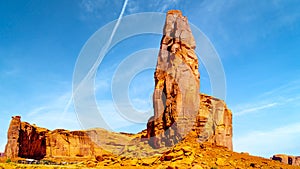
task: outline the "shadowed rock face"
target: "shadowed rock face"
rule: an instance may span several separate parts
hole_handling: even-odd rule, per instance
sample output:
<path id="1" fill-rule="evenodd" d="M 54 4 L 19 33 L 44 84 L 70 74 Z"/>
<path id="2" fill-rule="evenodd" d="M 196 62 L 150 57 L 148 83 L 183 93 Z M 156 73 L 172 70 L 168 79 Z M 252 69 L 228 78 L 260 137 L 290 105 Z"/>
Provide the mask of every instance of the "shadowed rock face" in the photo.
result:
<path id="1" fill-rule="evenodd" d="M 21 122 L 21 117 L 19 116 L 13 116 L 9 127 L 8 132 L 7 138 L 8 138 L 7 144 L 5 150 L 5 156 L 12 158 L 20 157 L 37 159 L 41 159 L 45 157 L 46 153 L 46 138 L 45 136 L 48 131 L 47 129 L 35 127 L 25 122 Z"/>
<path id="2" fill-rule="evenodd" d="M 21 122 L 19 134 L 19 157 L 29 158 L 34 159 L 41 159 L 45 157 L 46 155 L 46 134 L 48 131 L 47 129 L 35 127 L 26 122 Z"/>
<path id="3" fill-rule="evenodd" d="M 172 10 L 167 13 L 160 50 L 158 57 L 156 70 L 154 75 L 155 83 L 155 88 L 153 96 L 154 116 L 149 119 L 147 126 L 147 134 L 150 143 L 154 148 L 158 148 L 166 146 L 171 146 L 177 143 L 191 131 L 195 131 L 202 141 L 208 141 L 218 145 L 227 147 L 232 150 L 232 116 L 225 103 L 222 101 L 206 95 L 199 95 L 200 81 L 199 82 L 200 75 L 198 69 L 198 60 L 194 50 L 196 46 L 193 36 L 186 17 L 182 16 L 181 12 L 177 10 Z"/>

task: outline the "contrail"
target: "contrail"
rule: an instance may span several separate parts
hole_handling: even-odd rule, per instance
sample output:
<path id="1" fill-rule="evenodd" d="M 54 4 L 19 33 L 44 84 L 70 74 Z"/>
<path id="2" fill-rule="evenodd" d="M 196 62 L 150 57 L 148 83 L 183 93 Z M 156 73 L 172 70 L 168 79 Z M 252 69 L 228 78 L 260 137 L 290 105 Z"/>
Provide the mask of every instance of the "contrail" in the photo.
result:
<path id="1" fill-rule="evenodd" d="M 118 18 L 117 22 L 114 27 L 111 35 L 108 41 L 104 46 L 100 52 L 100 54 L 99 54 L 97 59 L 95 63 L 88 73 L 86 77 L 91 77 L 96 71 L 101 62 L 101 56 L 105 54 L 107 51 L 115 34 L 118 27 L 123 16 L 125 9 L 127 5 L 128 0 L 125 0 L 125 1 L 122 8 L 121 12 Z M 85 80 L 84 78 L 83 82 Z"/>
<path id="2" fill-rule="evenodd" d="M 71 105 L 73 100 L 73 96 L 78 90 L 83 83 L 84 85 L 84 82 L 93 76 L 97 70 L 101 62 L 102 58 L 101 56 L 103 56 L 107 51 L 118 28 L 124 13 L 128 2 L 128 0 L 125 0 L 120 14 L 114 27 L 110 37 L 109 38 L 109 39 L 102 49 L 101 49 L 100 53 L 97 58 L 96 62 L 94 63 L 92 67 L 87 74 L 80 82 L 77 87 L 71 95 L 70 99 L 69 99 L 67 104 L 66 107 L 65 107 L 62 115 L 64 115 L 68 109 L 69 109 Z"/>

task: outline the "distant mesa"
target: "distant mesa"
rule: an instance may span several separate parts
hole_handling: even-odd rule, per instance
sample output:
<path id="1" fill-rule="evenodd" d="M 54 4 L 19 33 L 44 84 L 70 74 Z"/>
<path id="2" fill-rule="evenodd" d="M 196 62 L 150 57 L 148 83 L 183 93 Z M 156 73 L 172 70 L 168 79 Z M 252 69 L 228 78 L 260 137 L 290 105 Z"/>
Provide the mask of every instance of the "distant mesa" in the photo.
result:
<path id="1" fill-rule="evenodd" d="M 293 156 L 282 154 L 277 154 L 272 157 L 270 158 L 273 160 L 279 161 L 283 163 L 291 165 L 300 166 L 300 156 Z"/>

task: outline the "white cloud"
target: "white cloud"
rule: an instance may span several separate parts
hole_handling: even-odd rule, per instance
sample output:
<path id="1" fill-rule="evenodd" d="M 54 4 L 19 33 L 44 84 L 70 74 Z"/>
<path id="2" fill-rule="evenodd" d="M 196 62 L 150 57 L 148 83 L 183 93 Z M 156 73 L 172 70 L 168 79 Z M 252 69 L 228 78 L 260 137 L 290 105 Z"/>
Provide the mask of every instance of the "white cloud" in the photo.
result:
<path id="1" fill-rule="evenodd" d="M 149 98 L 149 99 L 133 98 L 132 100 L 132 104 L 134 108 L 140 111 L 144 111 L 144 112 L 148 111 L 152 111 L 153 107 L 152 106 L 152 94 Z"/>
<path id="2" fill-rule="evenodd" d="M 167 9 L 170 9 L 175 7 L 181 1 L 179 0 L 168 0 L 160 1 L 148 0 L 145 4 L 145 1 L 135 0 L 131 0 L 128 2 L 128 6 L 127 11 L 129 14 L 140 12 L 150 11 L 153 12 L 166 12 Z"/>
<path id="3" fill-rule="evenodd" d="M 93 13 L 95 12 L 100 8 L 105 6 L 106 0 L 83 0 L 80 5 L 81 5 L 81 7 L 85 10 L 87 11 L 85 12 Z"/>
<path id="4" fill-rule="evenodd" d="M 279 153 L 299 155 L 300 154 L 299 138 L 300 140 L 300 123 L 294 123 L 296 124 L 291 124 L 277 128 L 267 131 L 253 131 L 242 136 L 238 136 L 233 138 L 234 146 L 234 151 L 244 152 L 248 152 L 251 154 L 260 156 L 269 157 L 274 154 L 279 154 Z"/>
<path id="5" fill-rule="evenodd" d="M 235 109 L 236 113 L 234 113 L 234 116 L 241 116 L 246 114 L 255 112 L 265 109 L 273 107 L 279 104 L 275 102 L 276 103 L 270 103 L 263 105 L 255 105 L 252 107 L 253 106 L 249 107 L 246 107 L 240 108 L 240 111 L 236 110 Z"/>
<path id="6" fill-rule="evenodd" d="M 135 13 L 137 13 L 140 9 L 140 7 L 136 1 L 130 0 L 129 1 L 127 6 L 127 10 L 130 14 Z"/>
<path id="7" fill-rule="evenodd" d="M 132 107 L 132 105 L 127 105 L 115 103 L 111 100 L 99 100 L 97 101 L 98 107 L 98 109 L 100 113 L 101 118 L 103 118 L 104 122 L 111 128 L 109 129 L 115 130 L 121 128 L 123 128 L 136 125 L 141 123 L 138 123 L 131 121 L 133 120 L 128 119 L 128 114 L 132 114 L 131 110 L 135 108 Z M 120 112 L 118 111 L 118 107 L 122 110 L 129 110 L 126 112 Z M 98 126 L 93 126 L 96 127 L 105 128 L 103 127 L 104 125 L 102 124 L 98 124 Z M 85 118 L 86 116 L 88 119 L 89 113 L 90 112 L 87 112 Z M 145 124 L 148 120 L 148 118 L 145 118 Z M 81 120 L 85 121 L 85 119 L 83 119 Z M 84 116 L 82 116 L 83 118 L 84 118 Z"/>
<path id="8" fill-rule="evenodd" d="M 299 92 L 300 88 L 300 81 L 296 80 L 283 85 L 269 91 L 265 92 L 257 97 L 257 100 L 251 103 L 240 104 L 232 108 L 233 112 L 234 112 L 234 116 L 243 116 L 252 113 L 262 112 L 262 110 L 276 107 L 283 106 L 289 104 L 295 105 L 295 106 L 299 105 L 300 96 Z"/>
<path id="9" fill-rule="evenodd" d="M 268 130 L 258 129 L 260 130 L 254 130 L 249 126 L 250 131 L 243 134 L 235 135 L 233 139 L 234 143 L 234 150 L 242 152 L 243 151 L 249 152 L 250 154 L 267 157 L 272 156 L 270 155 L 281 153 L 286 154 L 299 155 L 300 144 L 299 146 L 298 141 L 300 138 L 300 123 L 290 118 L 281 112 L 289 111 L 285 113 L 289 113 L 293 117 L 297 117 L 297 108 L 300 106 L 299 81 L 292 81 L 272 90 L 268 91 L 257 97 L 258 99 L 249 104 L 245 104 L 237 106 L 233 110 L 234 116 L 247 116 L 253 113 L 277 112 L 281 113 L 276 115 L 276 117 L 282 117 L 286 123 L 281 123 L 281 125 L 288 124 L 284 126 L 279 126 L 274 123 L 268 124 L 276 127 L 270 129 L 270 126 L 265 126 L 269 123 L 262 124 L 250 123 L 254 125 L 252 128 L 256 128 L 258 126 L 261 128 L 268 128 Z M 276 111 L 263 111 L 266 109 L 273 109 Z M 243 133 L 239 129 L 235 129 L 239 133 Z M 269 120 L 272 121 L 272 115 L 270 115 Z M 275 121 L 279 119 L 275 119 Z"/>
<path id="10" fill-rule="evenodd" d="M 82 0 L 80 4 L 79 2 L 79 6 L 81 9 L 80 14 L 81 12 L 80 19 L 83 20 L 83 21 L 92 19 L 100 19 L 104 22 L 108 22 L 118 18 L 115 17 L 118 17 L 122 7 L 124 1 L 119 1 L 113 0 L 115 1 L 109 0 Z"/>
<path id="11" fill-rule="evenodd" d="M 19 72 L 18 68 L 12 68 L 12 69 L 4 71 L 3 74 L 6 74 L 4 75 L 9 76 L 17 74 Z"/>
<path id="12" fill-rule="evenodd" d="M 179 0 L 166 0 L 162 2 L 165 2 L 159 5 L 160 9 L 159 7 L 159 12 L 166 12 L 166 11 L 168 8 L 172 8 L 176 6 L 179 2 Z"/>
<path id="13" fill-rule="evenodd" d="M 290 93 L 294 93 L 296 89 L 297 90 L 300 90 L 300 80 L 295 80 L 290 82 L 289 82 L 276 88 L 269 91 L 267 91 L 265 92 L 258 97 L 262 98 L 271 97 L 275 95 L 276 96 L 284 95 L 285 94 Z"/>
<path id="14" fill-rule="evenodd" d="M 39 106 L 41 107 L 37 107 L 31 110 L 27 115 L 28 116 L 33 116 L 37 115 L 42 112 L 47 110 L 48 109 L 50 108 L 47 106 Z"/>
<path id="15" fill-rule="evenodd" d="M 71 107 L 70 106 L 68 110 L 65 110 L 65 108 L 68 103 L 71 96 L 71 92 L 64 92 L 66 93 L 61 93 L 51 98 L 48 102 L 34 108 L 26 114 L 22 118 L 23 121 L 27 121 L 30 123 L 34 123 L 38 125 L 38 126 L 45 127 L 51 129 L 59 128 L 72 129 L 78 129 L 80 128 L 79 123 L 76 118 L 77 118 L 75 113 Z"/>

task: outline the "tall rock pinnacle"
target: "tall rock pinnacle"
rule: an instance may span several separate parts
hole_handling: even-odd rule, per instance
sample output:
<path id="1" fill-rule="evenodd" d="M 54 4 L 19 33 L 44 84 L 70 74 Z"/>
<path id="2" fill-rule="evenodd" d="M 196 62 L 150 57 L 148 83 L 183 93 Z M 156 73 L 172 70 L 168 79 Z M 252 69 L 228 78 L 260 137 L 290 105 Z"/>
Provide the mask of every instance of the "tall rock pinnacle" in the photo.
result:
<path id="1" fill-rule="evenodd" d="M 191 129 L 194 124 L 191 123 L 196 117 L 199 107 L 199 79 L 200 77 L 198 69 L 198 60 L 194 51 L 195 47 L 195 42 L 186 17 L 182 16 L 181 12 L 177 10 L 172 10 L 168 12 L 164 28 L 164 34 L 162 40 L 155 73 L 155 88 L 153 96 L 154 116 L 150 121 L 153 121 L 153 124 L 147 124 L 152 126 L 154 130 L 148 130 L 148 134 L 151 138 L 150 143 L 153 147 L 170 146 L 176 143 Z"/>
<path id="2" fill-rule="evenodd" d="M 232 116 L 230 111 L 222 100 L 217 99 L 207 95 L 199 94 L 200 90 L 200 75 L 198 69 L 198 60 L 194 50 L 196 46 L 196 44 L 186 17 L 182 15 L 181 11 L 177 10 L 171 10 L 167 13 L 160 50 L 158 55 L 157 66 L 154 74 L 155 86 L 153 97 L 154 116 L 149 119 L 147 126 L 147 136 L 149 139 L 149 143 L 152 147 L 157 148 L 174 145 L 192 131 L 196 134 L 200 141 L 205 141 L 232 149 Z"/>

